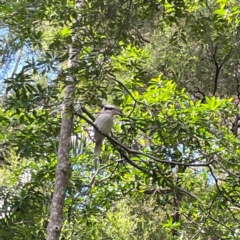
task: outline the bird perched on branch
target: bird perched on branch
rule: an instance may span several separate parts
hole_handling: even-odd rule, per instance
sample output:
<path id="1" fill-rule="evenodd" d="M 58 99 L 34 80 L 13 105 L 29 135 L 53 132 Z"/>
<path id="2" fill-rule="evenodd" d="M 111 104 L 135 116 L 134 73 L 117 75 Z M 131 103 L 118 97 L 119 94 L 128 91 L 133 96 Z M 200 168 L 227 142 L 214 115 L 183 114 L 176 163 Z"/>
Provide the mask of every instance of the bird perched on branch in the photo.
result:
<path id="1" fill-rule="evenodd" d="M 96 126 L 102 133 L 107 135 L 110 134 L 111 130 L 113 126 L 113 116 L 116 115 L 120 114 L 120 111 L 113 105 L 105 105 L 102 110 L 101 110 L 94 123 Z M 102 145 L 104 138 L 104 137 L 98 130 L 94 128 L 95 145 L 94 152 L 95 159 L 94 162 L 95 168 L 97 167 L 98 159 L 97 159 L 100 154 Z"/>

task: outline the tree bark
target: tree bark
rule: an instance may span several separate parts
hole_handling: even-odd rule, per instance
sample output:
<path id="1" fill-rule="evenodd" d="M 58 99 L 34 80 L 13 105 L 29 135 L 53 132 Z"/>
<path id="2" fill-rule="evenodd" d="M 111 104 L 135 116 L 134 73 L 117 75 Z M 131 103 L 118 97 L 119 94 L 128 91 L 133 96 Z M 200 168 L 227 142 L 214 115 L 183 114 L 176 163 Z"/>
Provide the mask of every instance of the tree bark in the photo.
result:
<path id="1" fill-rule="evenodd" d="M 70 69 L 69 74 L 67 79 L 68 83 L 66 84 L 62 115 L 61 129 L 60 131 L 58 153 L 58 160 L 56 170 L 56 177 L 53 196 L 49 222 L 47 229 L 47 240 L 59 240 L 62 227 L 62 225 L 64 202 L 66 194 L 68 182 L 71 170 L 71 165 L 69 159 L 70 143 L 73 125 L 73 114 L 70 108 L 73 106 L 74 100 L 74 92 L 75 88 L 74 83 L 74 75 L 71 71 L 71 69 L 77 67 L 78 63 L 79 54 L 79 50 L 73 47 L 76 37 L 73 33 L 72 40 L 72 45 L 69 50 L 68 69 Z M 79 1 L 74 4 L 79 9 L 82 5 L 82 1 Z"/>

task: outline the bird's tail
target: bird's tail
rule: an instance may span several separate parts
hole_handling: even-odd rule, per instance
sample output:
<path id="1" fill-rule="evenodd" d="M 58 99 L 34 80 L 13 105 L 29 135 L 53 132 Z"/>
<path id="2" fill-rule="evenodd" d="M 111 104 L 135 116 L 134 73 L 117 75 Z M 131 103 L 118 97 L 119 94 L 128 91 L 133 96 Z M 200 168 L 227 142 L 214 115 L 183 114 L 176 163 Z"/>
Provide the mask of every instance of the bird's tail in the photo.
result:
<path id="1" fill-rule="evenodd" d="M 102 141 L 98 141 L 95 143 L 94 152 L 94 156 L 98 157 L 100 154 L 101 153 Z"/>
<path id="2" fill-rule="evenodd" d="M 96 157 L 95 155 L 93 162 L 93 164 L 96 171 L 99 167 L 100 162 L 99 161 L 99 157 Z"/>
<path id="3" fill-rule="evenodd" d="M 93 162 L 95 169 L 98 169 L 99 165 L 99 156 L 101 152 L 102 142 L 103 141 L 100 141 L 95 143 L 94 152 L 94 164 Z"/>

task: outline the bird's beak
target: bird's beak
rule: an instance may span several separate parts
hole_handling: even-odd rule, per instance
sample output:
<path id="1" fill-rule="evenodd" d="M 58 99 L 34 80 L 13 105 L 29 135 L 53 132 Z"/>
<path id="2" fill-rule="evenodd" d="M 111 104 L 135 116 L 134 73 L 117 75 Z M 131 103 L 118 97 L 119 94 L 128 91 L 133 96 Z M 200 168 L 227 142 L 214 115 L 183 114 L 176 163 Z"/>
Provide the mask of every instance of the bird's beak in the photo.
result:
<path id="1" fill-rule="evenodd" d="M 119 109 L 115 109 L 114 112 L 115 115 L 123 115 L 122 111 Z"/>

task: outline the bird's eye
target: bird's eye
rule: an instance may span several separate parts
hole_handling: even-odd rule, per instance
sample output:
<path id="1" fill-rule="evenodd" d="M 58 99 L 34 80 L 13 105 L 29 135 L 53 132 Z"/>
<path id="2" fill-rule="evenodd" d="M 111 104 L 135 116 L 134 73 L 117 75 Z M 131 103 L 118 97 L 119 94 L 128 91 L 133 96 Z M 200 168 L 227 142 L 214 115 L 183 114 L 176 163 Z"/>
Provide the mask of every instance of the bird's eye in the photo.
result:
<path id="1" fill-rule="evenodd" d="M 114 110 L 114 108 L 110 107 L 106 107 L 103 109 L 108 110 Z"/>

